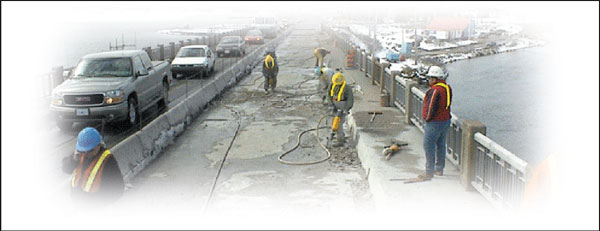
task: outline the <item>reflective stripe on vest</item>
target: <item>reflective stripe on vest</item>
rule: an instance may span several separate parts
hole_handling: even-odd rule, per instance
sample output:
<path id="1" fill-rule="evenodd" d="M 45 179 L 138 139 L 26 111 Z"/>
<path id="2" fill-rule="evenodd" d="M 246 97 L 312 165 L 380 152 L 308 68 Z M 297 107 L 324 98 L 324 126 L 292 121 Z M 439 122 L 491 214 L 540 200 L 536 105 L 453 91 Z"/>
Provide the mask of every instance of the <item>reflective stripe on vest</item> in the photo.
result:
<path id="1" fill-rule="evenodd" d="M 448 85 L 447 85 L 443 83 L 437 83 L 433 86 L 441 86 L 445 88 L 446 89 L 447 97 L 447 103 L 446 108 L 447 110 L 450 104 L 450 91 Z"/>
<path id="2" fill-rule="evenodd" d="M 268 54 L 265 58 L 265 65 L 268 69 L 272 69 L 274 67 L 274 63 L 273 58 L 269 55 Z M 270 68 L 268 62 L 269 64 L 269 62 L 272 64 Z"/>
<path id="3" fill-rule="evenodd" d="M 344 81 L 338 93 L 337 101 L 340 101 L 341 100 L 341 96 L 343 92 L 346 85 L 346 82 Z M 331 97 L 333 97 L 335 88 L 338 84 L 334 84 L 332 87 L 330 94 Z"/>
<path id="4" fill-rule="evenodd" d="M 106 158 L 111 154 L 110 150 L 106 149 L 102 154 L 94 166 L 87 179 L 86 183 L 83 188 L 83 191 L 88 192 L 90 192 L 99 170 L 103 163 Z M 83 176 L 82 171 L 82 164 L 83 156 L 80 160 L 80 164 L 78 168 L 77 168 L 73 171 L 72 180 L 72 186 L 73 188 L 77 187 L 77 185 L 79 181 Z"/>

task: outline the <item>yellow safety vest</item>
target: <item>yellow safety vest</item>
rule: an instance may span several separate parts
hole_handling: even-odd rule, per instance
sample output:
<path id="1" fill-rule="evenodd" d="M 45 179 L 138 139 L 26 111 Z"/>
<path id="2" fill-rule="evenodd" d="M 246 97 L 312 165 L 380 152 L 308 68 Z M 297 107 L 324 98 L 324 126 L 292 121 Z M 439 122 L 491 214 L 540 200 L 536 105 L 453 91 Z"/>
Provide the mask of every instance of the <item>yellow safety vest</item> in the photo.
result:
<path id="1" fill-rule="evenodd" d="M 91 189 L 93 185 L 99 170 L 103 163 L 106 158 L 111 155 L 110 149 L 109 151 L 108 149 L 103 152 L 90 172 L 86 182 L 83 186 L 83 191 L 86 192 L 90 192 Z M 80 162 L 80 166 L 79 166 L 73 171 L 72 176 L 72 187 L 75 188 L 77 187 L 80 180 L 84 174 L 82 174 L 83 168 L 82 164 L 83 160 L 84 157 L 81 157 Z"/>
<path id="2" fill-rule="evenodd" d="M 344 81 L 338 93 L 337 100 L 338 101 L 340 101 L 345 87 L 346 86 L 346 82 Z M 330 96 L 332 97 L 334 96 L 334 92 L 335 88 L 338 84 L 334 84 L 331 89 Z"/>
<path id="3" fill-rule="evenodd" d="M 446 110 L 449 107 L 450 103 L 450 91 L 448 85 L 447 85 L 443 83 L 437 83 L 433 86 L 441 86 L 445 88 L 446 89 L 447 97 L 447 101 Z"/>

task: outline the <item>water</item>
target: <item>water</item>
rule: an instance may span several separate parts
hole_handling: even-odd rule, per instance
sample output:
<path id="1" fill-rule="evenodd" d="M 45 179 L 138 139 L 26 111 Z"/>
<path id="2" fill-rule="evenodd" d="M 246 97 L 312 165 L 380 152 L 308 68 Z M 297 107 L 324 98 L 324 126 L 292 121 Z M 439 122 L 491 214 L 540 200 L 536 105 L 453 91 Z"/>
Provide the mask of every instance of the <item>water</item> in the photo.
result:
<path id="1" fill-rule="evenodd" d="M 540 129 L 543 125 L 543 98 L 544 79 L 547 75 L 548 61 L 543 57 L 548 57 L 549 51 L 541 47 L 536 47 L 456 62 L 447 65 L 450 75 L 448 82 L 453 87 L 453 103 L 452 112 L 462 119 L 479 120 L 487 126 L 487 136 L 526 161 L 534 165 L 542 160 L 545 155 L 538 148 L 541 140 Z"/>

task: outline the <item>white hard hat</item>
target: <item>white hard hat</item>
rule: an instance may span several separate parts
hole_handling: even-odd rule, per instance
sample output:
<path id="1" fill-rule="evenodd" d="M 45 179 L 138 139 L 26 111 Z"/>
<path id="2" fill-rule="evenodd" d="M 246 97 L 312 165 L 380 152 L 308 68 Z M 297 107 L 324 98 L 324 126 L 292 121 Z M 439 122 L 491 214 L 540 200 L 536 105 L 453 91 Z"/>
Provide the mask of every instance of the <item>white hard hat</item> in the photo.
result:
<path id="1" fill-rule="evenodd" d="M 448 76 L 448 72 L 442 68 L 438 66 L 431 66 L 427 74 L 427 77 L 434 77 L 443 80 L 447 78 Z"/>

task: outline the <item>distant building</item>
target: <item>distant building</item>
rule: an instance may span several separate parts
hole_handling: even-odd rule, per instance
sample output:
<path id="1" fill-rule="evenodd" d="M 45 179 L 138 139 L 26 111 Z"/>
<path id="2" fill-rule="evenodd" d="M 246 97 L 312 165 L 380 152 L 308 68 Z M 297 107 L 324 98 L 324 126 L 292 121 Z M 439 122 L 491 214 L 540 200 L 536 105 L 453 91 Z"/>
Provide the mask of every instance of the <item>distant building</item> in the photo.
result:
<path id="1" fill-rule="evenodd" d="M 473 36 L 475 30 L 473 21 L 468 19 L 454 18 L 435 18 L 430 21 L 426 29 L 430 31 L 430 35 L 437 37 L 435 38 L 441 40 L 452 39 L 465 39 Z"/>

